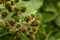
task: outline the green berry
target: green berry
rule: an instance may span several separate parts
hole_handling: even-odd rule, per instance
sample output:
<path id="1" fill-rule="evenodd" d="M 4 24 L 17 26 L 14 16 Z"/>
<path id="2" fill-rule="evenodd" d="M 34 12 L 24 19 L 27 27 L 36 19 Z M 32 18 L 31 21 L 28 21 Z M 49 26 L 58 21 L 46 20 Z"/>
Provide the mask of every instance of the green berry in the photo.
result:
<path id="1" fill-rule="evenodd" d="M 5 8 L 8 9 L 9 12 L 12 12 L 13 10 L 13 6 L 11 6 L 11 2 L 9 1 L 5 4 Z"/>
<path id="2" fill-rule="evenodd" d="M 26 6 L 24 4 L 21 8 L 21 12 L 25 12 L 26 10 Z"/>
<path id="3" fill-rule="evenodd" d="M 14 8 L 14 12 L 16 13 L 20 11 L 20 8 L 16 6 Z"/>
<path id="4" fill-rule="evenodd" d="M 11 7 L 11 2 L 9 1 L 5 4 L 5 8 L 7 8 L 7 9 Z"/>
<path id="5" fill-rule="evenodd" d="M 2 11 L 2 18 L 6 17 L 8 14 L 8 9 L 7 11 L 6 9 Z"/>

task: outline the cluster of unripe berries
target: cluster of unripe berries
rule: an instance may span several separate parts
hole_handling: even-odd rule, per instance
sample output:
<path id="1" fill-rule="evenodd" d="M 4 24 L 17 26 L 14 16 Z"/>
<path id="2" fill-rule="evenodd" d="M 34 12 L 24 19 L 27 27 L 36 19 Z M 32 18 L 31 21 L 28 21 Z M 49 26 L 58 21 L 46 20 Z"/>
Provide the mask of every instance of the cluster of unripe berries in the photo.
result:
<path id="1" fill-rule="evenodd" d="M 17 23 L 14 17 L 13 19 L 13 17 L 16 13 L 17 15 L 15 16 L 18 16 L 19 13 L 21 15 L 22 12 L 23 14 L 26 10 L 26 6 L 24 5 L 20 8 L 15 5 L 15 3 L 18 3 L 20 1 L 18 0 L 11 1 L 13 0 L 9 1 L 11 0 L 6 0 L 2 1 L 4 0 L 0 1 L 0 4 L 4 3 L 4 8 L 1 12 L 0 10 L 0 26 L 7 30 L 10 34 L 17 34 L 19 32 L 23 32 L 24 33 L 25 32 L 27 36 L 31 36 L 33 35 L 34 34 L 35 36 L 35 32 L 36 33 L 38 29 L 37 29 L 40 23 L 40 21 L 38 20 L 36 20 L 36 14 L 32 13 L 33 14 L 28 14 L 23 17 L 23 23 L 22 20 L 20 24 L 19 20 Z M 2 20 L 10 13 L 8 12 L 13 12 L 14 13 L 13 16 L 7 20 Z M 28 25 L 30 26 L 28 28 L 27 24 Z M 25 25 L 26 23 L 27 25 Z M 32 34 L 32 35 L 31 35 L 31 34 Z"/>

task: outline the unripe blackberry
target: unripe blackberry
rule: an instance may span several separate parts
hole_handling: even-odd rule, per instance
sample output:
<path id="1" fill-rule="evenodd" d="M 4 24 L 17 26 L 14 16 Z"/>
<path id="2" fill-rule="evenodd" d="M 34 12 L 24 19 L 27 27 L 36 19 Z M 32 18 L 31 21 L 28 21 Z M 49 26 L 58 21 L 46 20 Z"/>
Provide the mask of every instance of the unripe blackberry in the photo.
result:
<path id="1" fill-rule="evenodd" d="M 16 6 L 14 8 L 14 12 L 16 13 L 20 11 L 20 8 Z"/>
<path id="2" fill-rule="evenodd" d="M 21 8 L 21 12 L 25 12 L 26 10 L 26 5 L 23 5 Z"/>
<path id="3" fill-rule="evenodd" d="M 15 0 L 15 3 L 18 3 L 19 1 L 20 0 Z"/>
<path id="4" fill-rule="evenodd" d="M 8 9 L 9 12 L 12 12 L 13 10 L 13 6 L 11 6 L 11 2 L 9 1 L 5 4 L 5 8 Z"/>
<path id="5" fill-rule="evenodd" d="M 8 10 L 4 9 L 2 12 L 2 18 L 6 17 L 8 14 Z"/>
<path id="6" fill-rule="evenodd" d="M 33 20 L 35 21 L 32 21 L 30 25 L 33 26 L 37 26 L 41 23 L 37 20 Z"/>
<path id="7" fill-rule="evenodd" d="M 11 25 L 14 26 L 12 25 L 16 24 L 15 19 L 13 18 L 11 18 L 8 20 Z"/>
<path id="8" fill-rule="evenodd" d="M 9 1 L 5 4 L 5 8 L 7 8 L 7 9 L 11 7 L 11 2 Z"/>

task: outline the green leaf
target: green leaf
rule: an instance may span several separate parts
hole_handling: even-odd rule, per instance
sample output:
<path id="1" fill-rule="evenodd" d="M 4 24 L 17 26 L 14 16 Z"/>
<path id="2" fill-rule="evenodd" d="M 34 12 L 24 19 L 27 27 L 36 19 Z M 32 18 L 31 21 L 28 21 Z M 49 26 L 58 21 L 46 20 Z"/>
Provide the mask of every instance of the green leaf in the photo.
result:
<path id="1" fill-rule="evenodd" d="M 36 38 L 34 39 L 39 40 L 40 37 L 38 32 L 36 35 Z"/>
<path id="2" fill-rule="evenodd" d="M 23 6 L 21 5 L 27 5 L 27 9 L 28 8 L 35 10 L 36 10 L 42 6 L 43 2 L 43 0 L 32 0 L 28 1 L 20 1 L 17 5 Z"/>
<path id="3" fill-rule="evenodd" d="M 55 37 L 52 36 L 48 39 L 51 40 L 55 40 Z"/>
<path id="4" fill-rule="evenodd" d="M 8 32 L 4 32 L 6 33 L 2 33 L 0 36 L 1 37 L 2 37 L 8 34 Z"/>
<path id="5" fill-rule="evenodd" d="M 51 21 L 55 19 L 56 18 L 56 14 L 52 12 L 46 12 L 44 13 L 43 14 L 43 22 L 46 23 Z"/>
<path id="6" fill-rule="evenodd" d="M 28 8 L 27 8 L 26 12 L 23 13 L 23 15 L 32 14 L 30 13 L 35 13 L 38 12 L 32 9 Z"/>
<path id="7" fill-rule="evenodd" d="M 37 33 L 35 39 L 36 40 L 45 40 L 45 35 L 38 32 Z"/>
<path id="8" fill-rule="evenodd" d="M 55 33 L 53 34 L 55 35 L 51 35 L 49 38 L 49 40 L 60 40 L 60 32 L 59 31 Z"/>
<path id="9" fill-rule="evenodd" d="M 43 34 L 44 36 L 46 33 L 45 26 L 47 26 L 41 23 L 38 29 L 39 33 Z"/>
<path id="10" fill-rule="evenodd" d="M 59 16 L 58 15 L 56 19 L 56 23 L 60 28 L 60 15 Z"/>
<path id="11" fill-rule="evenodd" d="M 28 8 L 36 10 L 42 6 L 43 2 L 43 0 L 31 0 L 27 6 L 28 6 Z"/>
<path id="12" fill-rule="evenodd" d="M 42 21 L 43 18 L 41 13 L 36 13 L 36 19 Z"/>
<path id="13" fill-rule="evenodd" d="M 51 11 L 49 12 L 55 12 L 55 14 L 57 10 L 56 9 L 52 3 L 51 3 L 47 5 L 46 4 L 45 11 L 49 11 L 47 12 Z"/>

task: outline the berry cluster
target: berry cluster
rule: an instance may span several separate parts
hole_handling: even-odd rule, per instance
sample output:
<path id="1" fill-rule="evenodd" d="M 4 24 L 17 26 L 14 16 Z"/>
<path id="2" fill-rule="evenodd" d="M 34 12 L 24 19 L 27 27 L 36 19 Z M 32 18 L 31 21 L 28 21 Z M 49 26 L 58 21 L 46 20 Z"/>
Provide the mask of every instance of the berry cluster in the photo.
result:
<path id="1" fill-rule="evenodd" d="M 39 24 L 40 24 L 40 21 L 38 20 L 36 20 L 36 14 L 35 13 L 29 14 L 23 16 L 23 22 L 22 19 L 18 19 L 20 20 L 16 19 L 18 20 L 18 23 L 14 17 L 15 16 L 16 16 L 20 15 L 19 18 L 20 16 L 21 18 L 21 14 L 25 12 L 27 7 L 24 5 L 20 8 L 14 4 L 19 2 L 19 0 L 13 0 L 15 1 L 10 0 L 6 0 L 2 1 L 4 0 L 0 1 L 0 4 L 4 3 L 4 8 L 1 12 L 0 10 L 0 26 L 4 28 L 8 33 L 9 31 L 9 34 L 17 35 L 19 31 L 20 32 L 21 32 L 27 35 L 25 36 L 29 38 L 32 40 L 34 40 L 36 38 L 34 37 L 37 32 Z M 7 20 L 4 20 L 4 18 L 10 13 L 8 12 L 13 12 L 14 13 L 12 17 Z"/>

